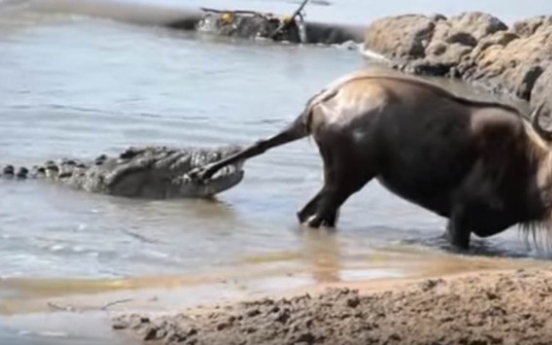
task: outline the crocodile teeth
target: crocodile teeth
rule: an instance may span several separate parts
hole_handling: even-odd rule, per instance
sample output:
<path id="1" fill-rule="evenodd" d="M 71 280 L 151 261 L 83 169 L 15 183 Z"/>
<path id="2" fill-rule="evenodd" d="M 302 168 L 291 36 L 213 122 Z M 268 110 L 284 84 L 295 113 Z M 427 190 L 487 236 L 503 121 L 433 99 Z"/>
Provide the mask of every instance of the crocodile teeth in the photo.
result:
<path id="1" fill-rule="evenodd" d="M 225 176 L 230 175 L 235 173 L 237 169 L 234 165 L 230 165 L 232 166 L 226 166 L 218 171 L 212 178 L 213 179 L 221 178 Z"/>

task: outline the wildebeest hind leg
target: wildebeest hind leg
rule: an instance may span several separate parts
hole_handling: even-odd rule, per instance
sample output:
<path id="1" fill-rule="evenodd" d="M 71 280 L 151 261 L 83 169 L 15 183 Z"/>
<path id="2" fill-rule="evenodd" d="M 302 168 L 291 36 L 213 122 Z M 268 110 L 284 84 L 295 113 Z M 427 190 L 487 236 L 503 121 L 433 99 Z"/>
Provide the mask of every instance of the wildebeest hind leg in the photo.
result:
<path id="1" fill-rule="evenodd" d="M 300 222 L 303 223 L 311 216 L 315 214 L 318 204 L 319 200 L 320 200 L 324 193 L 324 187 L 297 213 L 297 216 Z"/>
<path id="2" fill-rule="evenodd" d="M 356 162 L 349 160 L 352 152 L 348 150 L 345 151 L 331 150 L 326 151 L 321 148 L 321 152 L 324 160 L 325 184 L 319 194 L 303 209 L 308 211 L 312 215 L 307 222 L 310 227 L 318 228 L 322 225 L 334 227 L 336 222 L 339 209 L 346 200 L 353 194 L 358 191 L 369 181 L 376 175 L 364 169 L 359 169 L 359 165 Z M 315 206 L 315 212 L 312 211 Z"/>
<path id="3" fill-rule="evenodd" d="M 319 146 L 319 150 L 323 161 L 324 181 L 324 185 L 318 193 L 296 214 L 300 222 L 301 223 L 305 223 L 309 218 L 315 214 L 318 207 L 318 204 L 321 199 L 327 192 L 328 186 L 331 182 L 334 177 L 331 170 L 332 162 L 332 157 L 329 151 L 323 146 Z"/>
<path id="4" fill-rule="evenodd" d="M 453 212 L 451 217 L 447 225 L 447 236 L 451 245 L 457 250 L 464 251 L 468 250 L 470 242 L 471 231 L 468 227 L 466 215 L 462 207 L 457 207 Z"/>
<path id="5" fill-rule="evenodd" d="M 319 202 L 324 199 L 331 189 L 331 186 L 335 185 L 336 178 L 333 166 L 334 165 L 333 156 L 328 148 L 322 145 L 319 148 L 321 156 L 323 160 L 324 178 L 324 185 L 318 193 L 296 214 L 300 222 L 304 224 L 307 220 L 315 215 L 319 207 Z M 334 226 L 335 224 L 336 216 L 328 218 L 325 225 L 330 226 Z"/>
<path id="6" fill-rule="evenodd" d="M 341 180 L 336 183 L 329 185 L 317 203 L 316 213 L 308 220 L 308 224 L 310 227 L 317 228 L 323 225 L 331 227 L 335 226 L 335 222 L 337 218 L 337 214 L 339 209 L 346 200 L 353 194 L 362 188 L 370 179 L 365 178 L 361 179 L 348 180 L 350 181 Z"/>
<path id="7" fill-rule="evenodd" d="M 297 214 L 298 220 L 299 218 L 300 223 L 305 223 L 308 219 L 312 217 L 316 214 L 319 207 L 319 202 L 324 199 L 325 194 L 330 193 L 324 186 Z M 325 218 L 324 225 L 331 227 L 334 227 L 337 220 L 339 210 L 337 208 L 333 213 L 329 212 L 328 216 Z"/>

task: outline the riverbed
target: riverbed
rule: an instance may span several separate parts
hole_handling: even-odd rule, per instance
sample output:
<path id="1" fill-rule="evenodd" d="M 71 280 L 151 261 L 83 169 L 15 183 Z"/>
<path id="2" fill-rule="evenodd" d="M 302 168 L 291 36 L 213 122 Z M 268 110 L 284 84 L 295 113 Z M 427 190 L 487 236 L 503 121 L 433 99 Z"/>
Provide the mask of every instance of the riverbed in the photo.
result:
<path id="1" fill-rule="evenodd" d="M 410 276 L 428 271 L 449 273 L 475 269 L 544 264 L 540 254 L 522 240 L 516 228 L 488 240 L 476 240 L 472 254 L 484 256 L 467 259 L 449 254 L 443 236 L 444 220 L 390 194 L 374 181 L 345 203 L 336 231 L 311 231 L 298 226 L 294 213 L 322 186 L 321 163 L 315 144 L 308 139 L 276 149 L 247 163 L 245 179 L 240 185 L 218 196 L 217 202 L 200 200 L 146 201 L 87 194 L 40 181 L 0 180 L 0 311 L 5 317 L 0 320 L 0 341 L 5 327 L 5 338 L 31 345 L 35 341 L 27 327 L 53 333 L 62 322 L 45 323 L 42 312 L 58 310 L 67 296 L 79 296 L 72 302 L 87 300 L 81 296 L 106 294 L 95 302 L 98 306 L 130 296 L 129 291 L 139 289 L 163 289 L 169 286 L 190 289 L 189 297 L 179 302 L 183 306 L 222 297 L 240 297 L 306 286 L 310 284 Z M 88 16 L 84 13 L 34 12 L 11 1 L 9 7 L 0 7 L 0 164 L 31 165 L 63 157 L 89 160 L 103 153 L 116 154 L 130 145 L 213 146 L 230 143 L 247 144 L 276 132 L 297 116 L 308 98 L 325 84 L 346 73 L 368 66 L 357 51 L 336 47 L 304 46 L 219 39 L 197 34 Z M 478 9 L 464 2 L 460 8 L 414 1 L 402 8 L 365 7 L 362 19 L 353 1 L 334 2 L 327 6 L 311 6 L 308 19 L 327 20 L 341 12 L 345 21 L 355 23 L 386 15 L 412 11 L 454 13 L 462 10 L 485 9 L 508 21 L 544 12 L 544 0 L 530 7 L 490 1 Z M 270 9 L 276 12 L 291 12 L 298 4 L 284 1 L 241 1 L 231 4 L 237 8 Z M 229 4 L 211 1 L 204 6 L 229 8 Z M 163 6 L 176 5 L 165 0 Z"/>

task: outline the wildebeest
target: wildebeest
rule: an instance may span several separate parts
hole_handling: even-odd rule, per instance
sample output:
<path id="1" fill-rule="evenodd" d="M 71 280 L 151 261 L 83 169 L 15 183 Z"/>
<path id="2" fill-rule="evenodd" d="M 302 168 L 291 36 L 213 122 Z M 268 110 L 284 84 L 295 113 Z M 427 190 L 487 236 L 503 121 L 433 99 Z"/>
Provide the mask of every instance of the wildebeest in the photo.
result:
<path id="1" fill-rule="evenodd" d="M 373 178 L 377 178 L 388 190 L 407 200 L 448 219 L 447 232 L 450 242 L 456 249 L 469 249 L 470 233 L 485 237 L 499 233 L 516 224 L 522 225 L 522 229 L 536 231 L 536 226 L 548 223 L 551 213 L 550 196 L 552 177 L 551 135 L 538 124 L 542 108 L 531 113 L 531 121 L 526 121 L 517 109 L 504 104 L 472 100 L 454 95 L 435 85 L 414 77 L 385 75 L 363 70 L 336 80 L 308 101 L 303 111 L 293 123 L 273 137 L 259 141 L 237 153 L 193 172 L 191 176 L 199 181 L 206 180 L 225 165 L 248 159 L 274 147 L 312 135 L 319 149 L 324 165 L 324 186 L 297 214 L 300 221 L 314 227 L 335 225 L 338 211 L 344 202 Z"/>

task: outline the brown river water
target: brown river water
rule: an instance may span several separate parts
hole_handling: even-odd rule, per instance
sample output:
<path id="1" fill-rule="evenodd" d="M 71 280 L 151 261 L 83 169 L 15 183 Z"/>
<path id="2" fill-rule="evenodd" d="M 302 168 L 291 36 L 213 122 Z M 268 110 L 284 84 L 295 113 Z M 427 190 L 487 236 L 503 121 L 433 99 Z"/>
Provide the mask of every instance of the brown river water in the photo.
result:
<path id="1" fill-rule="evenodd" d="M 68 319 L 42 313 L 49 298 L 172 286 L 188 286 L 191 290 L 183 305 L 225 297 L 245 296 L 321 283 L 466 271 L 476 269 L 546 264 L 546 258 L 525 243 L 515 228 L 491 239 L 477 240 L 470 258 L 447 254 L 443 233 L 445 221 L 388 193 L 375 181 L 345 203 L 336 231 L 309 231 L 298 226 L 294 213 L 321 187 L 321 162 L 314 142 L 303 140 L 274 150 L 247 163 L 244 182 L 219 196 L 218 203 L 198 200 L 158 201 L 129 200 L 75 191 L 39 181 L 0 181 L 0 315 L 0 344 L 41 344 L 106 343 L 124 343 L 103 333 L 89 331 L 94 321 L 72 318 L 73 339 L 66 331 Z M 88 159 L 103 153 L 114 154 L 130 145 L 213 146 L 229 143 L 246 144 L 276 132 L 296 116 L 307 99 L 325 84 L 342 75 L 368 65 L 357 51 L 333 47 L 299 46 L 225 40 L 172 31 L 155 26 L 133 25 L 137 18 L 158 22 L 183 11 L 177 1 L 128 1 L 121 7 L 94 6 L 68 0 L 54 11 L 37 11 L 25 1 L 0 1 L 0 164 L 30 165 L 64 157 Z M 307 6 L 308 19 L 364 24 L 380 16 L 412 12 L 453 14 L 466 10 L 490 11 L 507 21 L 550 12 L 548 1 L 469 1 L 450 3 L 419 0 L 390 2 L 333 1 L 329 6 Z M 189 1 L 185 5 L 291 12 L 297 5 L 296 1 Z M 442 82 L 456 89 L 484 97 L 472 90 Z M 155 6 L 144 12 L 138 3 Z M 128 21 L 113 21 L 114 13 Z"/>

